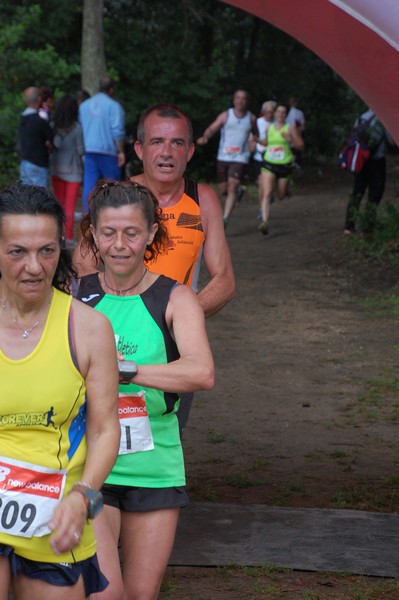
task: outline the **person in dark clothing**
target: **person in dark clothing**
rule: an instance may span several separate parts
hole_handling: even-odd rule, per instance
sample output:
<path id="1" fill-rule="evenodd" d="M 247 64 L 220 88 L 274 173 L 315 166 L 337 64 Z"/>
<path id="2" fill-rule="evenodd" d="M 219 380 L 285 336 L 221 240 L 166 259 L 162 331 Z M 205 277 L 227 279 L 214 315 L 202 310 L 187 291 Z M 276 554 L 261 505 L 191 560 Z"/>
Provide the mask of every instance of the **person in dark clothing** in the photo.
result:
<path id="1" fill-rule="evenodd" d="M 360 171 L 354 174 L 354 181 L 352 191 L 350 195 L 347 207 L 344 231 L 344 235 L 350 235 L 356 231 L 356 221 L 362 199 L 368 187 L 368 196 L 367 201 L 362 219 L 362 229 L 365 234 L 370 234 L 374 230 L 377 213 L 377 208 L 383 196 L 385 190 L 386 172 L 386 149 L 387 141 L 392 144 L 392 139 L 371 109 L 369 109 L 359 118 L 365 121 L 371 121 L 368 128 L 370 139 L 371 155 Z"/>
<path id="2" fill-rule="evenodd" d="M 45 187 L 49 187 L 49 152 L 52 148 L 53 136 L 53 132 L 48 121 L 39 116 L 39 111 L 42 101 L 39 89 L 35 87 L 29 87 L 24 92 L 24 98 L 27 107 L 21 115 L 18 131 L 18 141 L 17 148 L 21 157 L 20 170 L 20 178 L 22 182 L 28 185 L 37 185 Z"/>

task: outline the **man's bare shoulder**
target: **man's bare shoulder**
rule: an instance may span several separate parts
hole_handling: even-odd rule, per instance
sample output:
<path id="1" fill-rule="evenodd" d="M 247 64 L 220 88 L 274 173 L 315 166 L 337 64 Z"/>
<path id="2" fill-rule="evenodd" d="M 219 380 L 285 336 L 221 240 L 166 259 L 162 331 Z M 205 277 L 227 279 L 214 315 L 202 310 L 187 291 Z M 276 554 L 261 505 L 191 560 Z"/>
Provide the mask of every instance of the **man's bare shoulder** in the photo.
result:
<path id="1" fill-rule="evenodd" d="M 217 231 L 222 235 L 223 231 L 223 222 L 221 204 L 218 196 L 215 190 L 207 184 L 199 183 L 198 186 L 198 195 L 202 224 L 207 237 L 210 231 L 210 230 Z"/>
<path id="2" fill-rule="evenodd" d="M 225 110 L 219 114 L 218 118 L 225 123 L 228 117 L 230 109 L 227 109 Z"/>
<path id="3" fill-rule="evenodd" d="M 141 185 L 146 185 L 144 173 L 142 173 L 140 174 L 131 176 L 130 179 L 131 182 L 137 183 Z"/>
<path id="4" fill-rule="evenodd" d="M 198 183 L 198 194 L 199 202 L 201 207 L 206 206 L 213 205 L 215 202 L 220 208 L 220 203 L 219 198 L 216 192 L 210 185 L 203 183 Z"/>

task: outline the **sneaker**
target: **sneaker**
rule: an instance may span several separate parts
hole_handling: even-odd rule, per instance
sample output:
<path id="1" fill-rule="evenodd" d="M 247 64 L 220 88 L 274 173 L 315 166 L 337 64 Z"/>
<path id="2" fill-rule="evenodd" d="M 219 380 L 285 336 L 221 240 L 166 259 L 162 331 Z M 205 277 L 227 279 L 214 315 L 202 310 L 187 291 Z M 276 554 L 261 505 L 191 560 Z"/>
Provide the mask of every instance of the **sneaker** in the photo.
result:
<path id="1" fill-rule="evenodd" d="M 263 235 L 267 235 L 269 230 L 268 222 L 267 221 L 263 221 L 259 224 L 258 229 L 261 233 L 262 232 Z"/>
<path id="2" fill-rule="evenodd" d="M 241 204 L 240 203 L 246 191 L 246 186 L 242 185 L 240 185 L 237 190 L 237 204 Z"/>

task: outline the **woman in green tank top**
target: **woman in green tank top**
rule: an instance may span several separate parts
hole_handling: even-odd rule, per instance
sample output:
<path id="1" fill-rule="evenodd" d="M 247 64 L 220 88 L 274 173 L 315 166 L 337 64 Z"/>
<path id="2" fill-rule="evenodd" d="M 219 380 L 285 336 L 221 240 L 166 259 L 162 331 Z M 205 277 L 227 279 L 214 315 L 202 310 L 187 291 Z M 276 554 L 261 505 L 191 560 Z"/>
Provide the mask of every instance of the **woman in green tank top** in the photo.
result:
<path id="1" fill-rule="evenodd" d="M 149 190 L 136 182 L 110 182 L 99 183 L 90 197 L 90 213 L 82 222 L 83 245 L 101 257 L 104 267 L 103 271 L 82 278 L 77 297 L 108 317 L 113 327 L 119 358 L 130 361 L 130 365 L 123 364 L 119 393 L 119 413 L 121 432 L 119 455 L 113 468 L 102 489 L 104 497 L 104 511 L 96 520 L 95 527 L 100 565 L 110 582 L 110 587 L 101 598 L 158 598 L 160 587 L 173 545 L 180 509 L 187 504 L 183 455 L 176 412 L 179 405 L 179 394 L 213 387 L 213 361 L 206 333 L 203 309 L 192 289 L 170 278 L 151 272 L 147 266 L 167 244 L 167 232 L 157 200 Z M 121 569 L 117 542 L 121 544 L 123 569 Z"/>
<path id="2" fill-rule="evenodd" d="M 303 140 L 298 129 L 286 124 L 287 108 L 284 104 L 278 104 L 275 113 L 275 122 L 268 129 L 266 133 L 266 139 L 260 142 L 265 148 L 261 172 L 263 192 L 261 202 L 261 207 L 262 219 L 258 229 L 265 235 L 269 232 L 269 220 L 271 199 L 274 192 L 279 200 L 283 200 L 287 193 L 289 177 L 292 171 L 292 166 L 294 161 L 294 157 L 291 148 L 294 147 L 299 150 L 303 150 L 304 146 Z"/>

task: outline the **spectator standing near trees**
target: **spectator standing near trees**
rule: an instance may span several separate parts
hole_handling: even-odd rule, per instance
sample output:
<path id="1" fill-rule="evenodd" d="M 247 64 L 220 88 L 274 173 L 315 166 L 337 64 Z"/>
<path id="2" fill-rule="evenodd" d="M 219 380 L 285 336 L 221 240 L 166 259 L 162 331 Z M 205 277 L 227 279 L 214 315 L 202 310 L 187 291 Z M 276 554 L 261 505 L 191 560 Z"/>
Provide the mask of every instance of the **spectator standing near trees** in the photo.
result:
<path id="1" fill-rule="evenodd" d="M 302 135 L 305 129 L 305 117 L 303 111 L 298 108 L 298 103 L 297 98 L 291 97 L 288 102 L 289 108 L 286 121 L 288 124 L 298 129 L 300 134 Z"/>
<path id="2" fill-rule="evenodd" d="M 106 76 L 100 79 L 100 91 L 79 105 L 79 119 L 82 126 L 85 150 L 84 170 L 82 203 L 84 213 L 88 212 L 88 197 L 100 177 L 114 180 L 120 180 L 122 176 L 122 168 L 125 163 L 124 141 L 125 137 L 125 112 L 120 103 L 112 98 L 115 88 L 115 83 L 110 77 Z"/>
<path id="3" fill-rule="evenodd" d="M 295 97 L 291 97 L 288 102 L 289 108 L 287 116 L 286 121 L 289 125 L 296 128 L 301 136 L 302 137 L 305 130 L 305 117 L 303 111 L 298 108 L 298 102 Z M 295 160 L 294 166 L 300 167 L 302 160 L 302 151 L 297 148 L 293 145 L 292 150 Z"/>
<path id="4" fill-rule="evenodd" d="M 46 86 L 41 86 L 39 89 L 42 100 L 42 104 L 39 110 L 39 116 L 48 121 L 51 125 L 52 121 L 52 112 L 55 106 L 55 102 L 54 91 L 50 88 Z"/>
<path id="5" fill-rule="evenodd" d="M 39 110 L 42 104 L 42 99 L 38 87 L 29 87 L 23 92 L 26 108 L 21 116 L 18 129 L 17 149 L 21 157 L 20 170 L 20 178 L 22 182 L 28 185 L 37 185 L 45 187 L 49 187 L 49 152 L 52 148 L 53 132 L 49 124 L 48 120 L 44 119 L 39 116 Z"/>
<path id="6" fill-rule="evenodd" d="M 202 136 L 198 138 L 197 144 L 202 145 L 207 144 L 209 140 L 216 132 L 221 131 L 217 160 L 217 178 L 220 195 L 226 197 L 224 208 L 223 220 L 226 227 L 237 200 L 238 190 L 251 155 L 250 146 L 251 135 L 256 139 L 258 135 L 256 123 L 256 116 L 247 110 L 249 97 L 247 91 L 239 89 L 234 94 L 232 107 L 218 115 L 216 119 L 207 127 Z"/>
<path id="7" fill-rule="evenodd" d="M 57 105 L 54 117 L 54 150 L 50 157 L 50 169 L 54 193 L 64 208 L 66 219 L 65 236 L 67 245 L 73 246 L 74 230 L 74 213 L 78 195 L 83 176 L 83 165 L 82 158 L 84 151 L 82 128 L 78 120 L 78 102 L 74 96 L 67 94 L 61 98 Z"/>
<path id="8" fill-rule="evenodd" d="M 383 196 L 385 190 L 386 172 L 386 149 L 387 141 L 393 143 L 392 139 L 376 116 L 370 108 L 357 118 L 354 124 L 356 128 L 360 119 L 369 124 L 367 131 L 369 140 L 368 144 L 370 149 L 371 155 L 359 172 L 354 174 L 354 179 L 352 191 L 350 195 L 347 207 L 344 232 L 345 235 L 350 235 L 355 232 L 356 226 L 356 218 L 363 197 L 368 187 L 368 196 L 364 218 L 364 233 L 371 233 L 375 226 L 377 208 Z"/>

